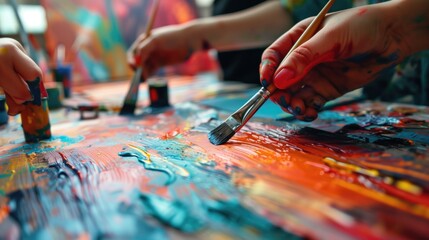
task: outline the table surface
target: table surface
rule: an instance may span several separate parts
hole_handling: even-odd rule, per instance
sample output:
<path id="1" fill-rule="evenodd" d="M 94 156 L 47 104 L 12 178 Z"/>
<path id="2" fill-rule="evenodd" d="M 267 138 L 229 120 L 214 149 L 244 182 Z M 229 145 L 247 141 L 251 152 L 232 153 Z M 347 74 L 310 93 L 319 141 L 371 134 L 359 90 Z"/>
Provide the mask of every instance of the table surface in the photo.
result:
<path id="1" fill-rule="evenodd" d="M 321 113 L 320 118 L 311 123 L 277 121 L 270 119 L 253 119 L 225 145 L 213 146 L 208 142 L 207 133 L 222 122 L 227 114 L 198 103 L 202 96 L 193 99 L 187 93 L 183 101 L 175 100 L 172 107 L 154 111 L 142 110 L 134 117 L 120 117 L 114 112 L 103 112 L 98 119 L 80 121 L 78 112 L 62 109 L 51 112 L 52 139 L 33 144 L 25 144 L 18 116 L 11 118 L 9 124 L 0 128 L 0 234 L 4 237 L 85 239 L 89 238 L 200 239 L 236 238 L 253 239 L 317 238 L 326 239 L 401 239 L 426 237 L 429 224 L 429 109 L 425 107 L 374 102 L 344 105 Z"/>

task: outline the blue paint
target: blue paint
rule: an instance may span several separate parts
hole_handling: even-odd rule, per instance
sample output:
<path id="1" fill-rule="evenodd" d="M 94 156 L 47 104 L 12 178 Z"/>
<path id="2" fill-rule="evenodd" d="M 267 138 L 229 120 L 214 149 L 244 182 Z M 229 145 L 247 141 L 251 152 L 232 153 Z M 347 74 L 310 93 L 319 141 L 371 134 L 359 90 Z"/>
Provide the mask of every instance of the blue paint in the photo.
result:
<path id="1" fill-rule="evenodd" d="M 364 53 L 362 54 L 356 55 L 352 57 L 347 59 L 347 61 L 355 63 L 361 63 L 369 60 L 373 58 L 375 56 L 372 54 L 368 53 Z"/>
<path id="2" fill-rule="evenodd" d="M 286 101 L 286 100 L 285 96 L 281 96 L 280 99 L 280 104 L 283 108 L 288 109 L 289 105 Z"/>
<path id="3" fill-rule="evenodd" d="M 399 55 L 398 52 L 394 52 L 387 56 L 379 56 L 376 58 L 376 62 L 379 64 L 393 64 L 391 63 L 395 62 L 399 59 Z"/>
<path id="4" fill-rule="evenodd" d="M 193 233 L 198 231 L 202 229 L 204 225 L 203 221 L 197 217 L 192 215 L 190 209 L 184 204 L 179 201 L 175 200 L 168 200 L 155 195 L 146 194 L 142 194 L 141 199 L 147 210 L 149 214 L 156 218 L 161 222 L 169 226 L 177 229 L 183 232 L 188 233 Z"/>
<path id="5" fill-rule="evenodd" d="M 427 135 L 421 134 L 416 133 L 411 130 L 404 129 L 396 135 L 395 136 L 395 137 L 412 140 L 413 141 L 429 145 L 429 131 L 425 131 L 427 132 Z"/>
<path id="6" fill-rule="evenodd" d="M 35 80 L 31 81 L 26 81 L 31 93 L 33 100 L 30 102 L 32 103 L 39 106 L 42 104 L 41 99 L 40 83 L 40 79 L 38 76 Z"/>
<path id="7" fill-rule="evenodd" d="M 118 153 L 119 156 L 124 157 L 136 157 L 139 162 L 141 162 L 146 170 L 156 171 L 165 173 L 168 177 L 168 180 L 163 185 L 167 186 L 173 183 L 176 179 L 176 177 L 174 173 L 169 169 L 164 166 L 159 166 L 151 160 L 150 162 L 144 160 L 149 160 L 143 155 L 137 151 L 133 150 L 127 150 L 129 151 L 125 151 Z"/>
<path id="8" fill-rule="evenodd" d="M 269 84 L 267 80 L 265 79 L 264 78 L 261 82 L 261 83 L 264 88 L 267 88 Z"/>
<path id="9" fill-rule="evenodd" d="M 71 145 L 82 141 L 85 138 L 82 136 L 73 137 L 65 136 L 52 136 L 49 140 L 45 140 L 37 143 L 26 144 L 13 149 L 9 150 L 10 153 L 25 152 L 28 154 L 37 153 L 42 153 L 50 151 L 54 151 L 65 146 Z"/>
<path id="10" fill-rule="evenodd" d="M 233 200 L 229 201 L 217 200 L 219 201 L 209 201 L 207 205 L 207 209 L 209 214 L 213 217 L 220 218 L 221 221 L 225 221 L 232 225 L 239 230 L 239 228 L 258 229 L 260 232 L 260 236 L 257 238 L 264 239 L 302 239 L 302 238 L 292 233 L 286 231 L 279 227 L 274 225 L 265 218 L 250 211 L 246 208 L 238 201 Z"/>
<path id="11" fill-rule="evenodd" d="M 8 115 L 6 111 L 6 100 L 4 95 L 0 95 L 0 126 L 8 123 L 8 119 L 9 119 Z"/>

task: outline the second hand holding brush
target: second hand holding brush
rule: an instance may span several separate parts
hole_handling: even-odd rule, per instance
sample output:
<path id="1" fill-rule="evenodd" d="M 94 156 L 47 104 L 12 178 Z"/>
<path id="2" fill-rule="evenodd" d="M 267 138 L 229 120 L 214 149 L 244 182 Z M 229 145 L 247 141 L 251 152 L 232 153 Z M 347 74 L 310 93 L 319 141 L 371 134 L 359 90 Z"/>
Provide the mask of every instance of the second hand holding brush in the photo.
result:
<path id="1" fill-rule="evenodd" d="M 143 70 L 141 66 L 138 66 L 136 70 L 132 79 L 130 87 L 124 100 L 124 102 L 119 114 L 122 115 L 133 115 L 135 110 L 138 97 L 138 94 L 141 76 L 142 76 Z M 145 33 L 146 37 L 150 36 L 154 21 L 154 20 L 156 16 L 159 4 L 159 0 L 154 0 L 154 4 L 151 16 L 150 17 L 148 24 L 147 24 Z"/>
<path id="2" fill-rule="evenodd" d="M 239 109 L 230 116 L 220 125 L 208 133 L 208 137 L 210 142 L 215 145 L 220 145 L 225 143 L 237 132 L 245 125 L 256 112 L 265 102 L 276 90 L 276 89 L 273 83 L 266 88 L 262 88 L 247 102 Z M 323 21 L 327 13 L 335 1 L 336 0 L 329 0 L 325 6 L 313 20 L 306 30 L 305 30 L 301 36 L 289 51 L 284 59 L 286 59 L 294 50 L 313 36 Z"/>

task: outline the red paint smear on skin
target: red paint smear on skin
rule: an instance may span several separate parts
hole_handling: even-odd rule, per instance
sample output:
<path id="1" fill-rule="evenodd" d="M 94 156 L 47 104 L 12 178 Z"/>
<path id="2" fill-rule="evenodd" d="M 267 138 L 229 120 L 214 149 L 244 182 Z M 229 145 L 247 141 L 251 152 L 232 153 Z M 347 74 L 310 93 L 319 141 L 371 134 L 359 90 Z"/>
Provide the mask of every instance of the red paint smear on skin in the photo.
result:
<path id="1" fill-rule="evenodd" d="M 310 62 L 308 66 L 297 76 L 293 78 L 288 81 L 284 81 L 280 80 L 279 81 L 275 81 L 276 85 L 276 87 L 282 89 L 286 89 L 290 87 L 296 83 L 309 73 L 314 67 L 321 63 L 333 61 L 333 60 L 338 58 L 340 52 L 341 46 L 340 42 L 334 45 L 334 46 L 331 50 L 323 54 L 318 56 L 316 54 L 314 61 Z"/>
<path id="2" fill-rule="evenodd" d="M 351 40 L 347 45 L 345 51 L 344 55 L 345 54 L 347 56 L 349 56 L 351 53 L 353 49 L 353 43 Z"/>
<path id="3" fill-rule="evenodd" d="M 362 8 L 358 10 L 358 16 L 360 16 L 364 15 L 367 11 L 369 9 L 365 8 Z"/>

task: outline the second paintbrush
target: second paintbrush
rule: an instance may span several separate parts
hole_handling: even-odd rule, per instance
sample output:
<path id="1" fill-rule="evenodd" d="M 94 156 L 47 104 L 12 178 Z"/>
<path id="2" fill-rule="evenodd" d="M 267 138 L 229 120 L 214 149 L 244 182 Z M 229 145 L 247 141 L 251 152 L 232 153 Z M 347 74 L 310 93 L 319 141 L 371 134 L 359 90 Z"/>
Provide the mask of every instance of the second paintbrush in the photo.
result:
<path id="1" fill-rule="evenodd" d="M 220 125 L 208 133 L 208 137 L 210 142 L 215 145 L 220 145 L 225 143 L 237 132 L 243 127 L 265 102 L 276 90 L 276 87 L 272 84 L 266 88 L 262 88 L 247 102 L 239 109 L 230 116 Z M 324 19 L 327 13 L 335 1 L 336 0 L 329 0 L 325 6 L 313 20 L 301 36 L 289 51 L 285 58 L 285 59 L 299 46 L 305 42 L 314 35 L 317 30 Z"/>
<path id="2" fill-rule="evenodd" d="M 122 115 L 133 115 L 135 110 L 138 98 L 139 86 L 141 81 L 141 77 L 143 73 L 143 69 L 142 66 L 138 66 L 131 81 L 131 84 L 126 96 L 124 100 L 124 102 L 119 114 Z M 157 14 L 159 4 L 159 0 L 154 0 L 152 13 L 149 20 L 148 24 L 147 24 L 145 33 L 146 37 L 150 36 L 154 21 Z"/>

